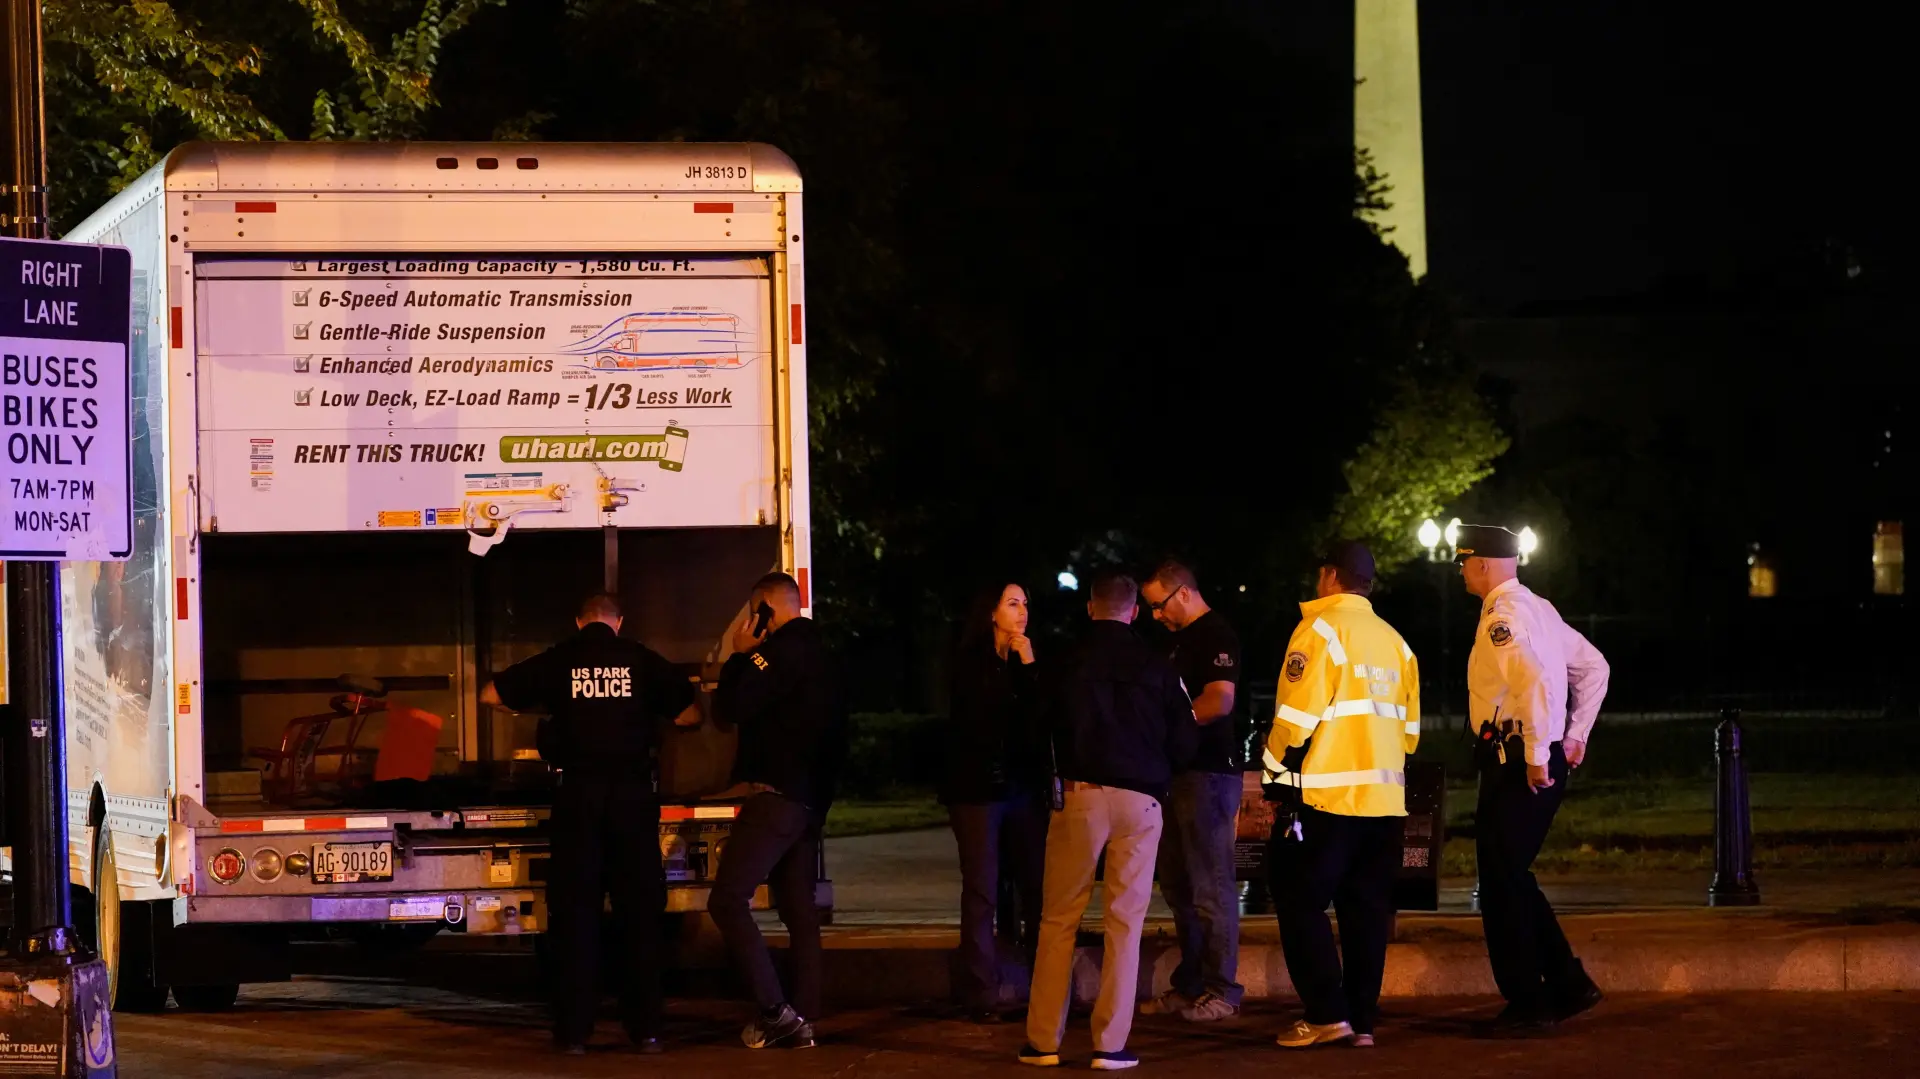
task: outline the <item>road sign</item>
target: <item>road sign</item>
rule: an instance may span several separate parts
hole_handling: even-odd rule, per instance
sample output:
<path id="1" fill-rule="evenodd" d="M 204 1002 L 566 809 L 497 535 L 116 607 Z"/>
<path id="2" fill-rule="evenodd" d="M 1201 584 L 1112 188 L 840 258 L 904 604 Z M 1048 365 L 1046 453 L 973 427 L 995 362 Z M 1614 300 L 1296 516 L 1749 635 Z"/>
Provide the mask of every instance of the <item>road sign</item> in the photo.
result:
<path id="1" fill-rule="evenodd" d="M 0 558 L 11 560 L 122 561 L 130 556 L 132 544 L 132 461 L 129 364 L 131 261 L 126 248 L 0 237 L 0 449 Z"/>

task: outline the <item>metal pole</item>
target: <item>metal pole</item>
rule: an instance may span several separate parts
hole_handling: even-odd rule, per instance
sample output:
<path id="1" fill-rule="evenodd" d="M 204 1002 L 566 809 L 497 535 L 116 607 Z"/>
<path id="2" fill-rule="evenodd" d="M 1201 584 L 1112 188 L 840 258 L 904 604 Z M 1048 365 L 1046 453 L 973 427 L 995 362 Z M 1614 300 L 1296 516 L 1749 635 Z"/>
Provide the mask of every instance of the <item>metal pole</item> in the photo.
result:
<path id="1" fill-rule="evenodd" d="M 60 592 L 57 562 L 12 562 L 6 572 L 6 612 L 9 685 L 6 731 L 9 803 L 16 815 L 12 825 L 15 911 L 13 931 L 17 955 L 69 955 L 74 951 L 68 877 L 68 834 Z M 11 133 L 5 182 L 10 199 L 5 224 L 11 236 L 47 239 L 46 182 L 40 5 L 38 0 L 5 0 L 8 115 Z"/>

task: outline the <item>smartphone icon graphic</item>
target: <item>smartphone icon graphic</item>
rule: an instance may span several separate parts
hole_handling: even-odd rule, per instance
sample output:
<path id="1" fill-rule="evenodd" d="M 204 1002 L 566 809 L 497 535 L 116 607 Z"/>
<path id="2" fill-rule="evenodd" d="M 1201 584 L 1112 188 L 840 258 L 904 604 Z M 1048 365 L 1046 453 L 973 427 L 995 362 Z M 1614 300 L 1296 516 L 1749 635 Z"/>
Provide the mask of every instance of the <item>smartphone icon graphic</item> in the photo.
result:
<path id="1" fill-rule="evenodd" d="M 685 429 L 669 425 L 665 430 L 666 455 L 660 462 L 660 468 L 677 472 L 682 470 L 685 458 L 689 432 Z"/>

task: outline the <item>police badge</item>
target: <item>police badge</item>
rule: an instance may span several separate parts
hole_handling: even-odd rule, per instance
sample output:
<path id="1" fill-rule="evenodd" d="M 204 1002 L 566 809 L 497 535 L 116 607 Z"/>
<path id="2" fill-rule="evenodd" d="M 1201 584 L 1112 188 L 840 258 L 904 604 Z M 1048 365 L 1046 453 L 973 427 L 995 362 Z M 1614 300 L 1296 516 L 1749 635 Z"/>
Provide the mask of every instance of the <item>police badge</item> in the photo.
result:
<path id="1" fill-rule="evenodd" d="M 1301 680 L 1304 674 L 1307 663 L 1307 657 L 1303 652 L 1295 651 L 1288 654 L 1285 666 L 1285 678 L 1291 682 L 1297 682 Z"/>
<path id="2" fill-rule="evenodd" d="M 1512 632 L 1508 624 L 1503 621 L 1497 621 L 1490 626 L 1488 632 L 1490 641 L 1495 647 L 1507 646 L 1512 640 Z"/>

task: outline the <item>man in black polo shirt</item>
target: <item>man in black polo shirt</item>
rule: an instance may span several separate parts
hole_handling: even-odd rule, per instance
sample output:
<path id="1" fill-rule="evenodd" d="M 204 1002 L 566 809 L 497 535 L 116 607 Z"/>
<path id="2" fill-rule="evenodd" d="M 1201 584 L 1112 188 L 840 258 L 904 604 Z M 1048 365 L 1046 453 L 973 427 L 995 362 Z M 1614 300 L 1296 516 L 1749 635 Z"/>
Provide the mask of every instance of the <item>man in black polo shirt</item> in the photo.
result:
<path id="1" fill-rule="evenodd" d="M 1239 938 L 1239 902 L 1233 862 L 1236 827 L 1243 785 L 1236 719 L 1241 653 L 1238 636 L 1220 613 L 1209 608 L 1190 569 L 1177 561 L 1166 561 L 1142 587 L 1142 597 L 1156 620 L 1173 632 L 1170 659 L 1191 698 L 1199 729 L 1200 748 L 1191 765 L 1173 778 L 1160 850 L 1159 875 L 1162 893 L 1174 915 L 1182 956 L 1167 993 L 1142 1005 L 1144 1014 L 1174 1014 L 1199 1023 L 1237 1016 L 1244 991 L 1236 979 Z"/>
<path id="2" fill-rule="evenodd" d="M 557 1047 L 572 1055 L 582 1054 L 592 1034 L 599 1001 L 597 968 L 603 899 L 609 892 L 626 941 L 621 998 L 627 1032 L 644 1052 L 658 1052 L 662 1004 L 659 974 L 659 924 L 665 902 L 665 881 L 659 853 L 659 804 L 653 787 L 651 753 L 657 741 L 656 722 L 669 718 L 682 727 L 699 723 L 692 684 L 658 653 L 617 635 L 623 620 L 617 599 L 601 593 L 584 600 L 575 619 L 579 633 L 546 651 L 503 670 L 482 692 L 481 703 L 520 711 L 543 709 L 552 717 L 543 753 L 560 772 L 552 813 L 548 898 L 554 958 L 554 1036 Z"/>

